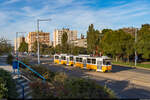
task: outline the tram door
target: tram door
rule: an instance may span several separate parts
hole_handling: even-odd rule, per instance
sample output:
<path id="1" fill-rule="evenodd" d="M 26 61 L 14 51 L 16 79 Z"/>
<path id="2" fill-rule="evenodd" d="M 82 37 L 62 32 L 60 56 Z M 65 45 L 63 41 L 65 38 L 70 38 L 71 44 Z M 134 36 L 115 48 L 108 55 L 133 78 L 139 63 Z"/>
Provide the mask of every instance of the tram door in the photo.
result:
<path id="1" fill-rule="evenodd" d="M 69 57 L 67 57 L 67 65 L 69 65 Z"/>
<path id="2" fill-rule="evenodd" d="M 86 68 L 86 59 L 83 59 L 83 68 Z"/>
<path id="3" fill-rule="evenodd" d="M 59 59 L 59 64 L 61 64 L 61 57 L 59 56 L 58 55 Z"/>
<path id="4" fill-rule="evenodd" d="M 102 61 L 97 61 L 97 70 L 100 71 L 102 70 Z"/>

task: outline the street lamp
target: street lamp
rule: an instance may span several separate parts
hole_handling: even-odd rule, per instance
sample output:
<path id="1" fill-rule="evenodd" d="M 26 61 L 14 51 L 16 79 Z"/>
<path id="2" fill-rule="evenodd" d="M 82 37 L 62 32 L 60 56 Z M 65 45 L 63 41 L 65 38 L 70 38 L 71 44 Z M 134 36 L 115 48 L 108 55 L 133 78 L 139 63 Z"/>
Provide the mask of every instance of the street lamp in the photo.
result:
<path id="1" fill-rule="evenodd" d="M 18 59 L 19 61 L 18 50 L 18 34 L 21 33 L 27 33 L 25 32 L 16 32 L 16 57 L 18 66 L 17 64 L 18 75 L 19 73 L 19 62 Z"/>
<path id="2" fill-rule="evenodd" d="M 40 64 L 40 56 L 39 43 L 39 22 L 42 21 L 51 21 L 51 19 L 37 19 L 37 47 L 38 51 L 37 49 L 38 60 L 38 64 Z"/>
<path id="3" fill-rule="evenodd" d="M 135 67 L 137 65 L 137 61 L 138 57 L 137 55 L 136 48 L 135 49 Z M 135 31 L 135 45 L 137 42 L 137 34 L 138 28 L 136 28 Z"/>

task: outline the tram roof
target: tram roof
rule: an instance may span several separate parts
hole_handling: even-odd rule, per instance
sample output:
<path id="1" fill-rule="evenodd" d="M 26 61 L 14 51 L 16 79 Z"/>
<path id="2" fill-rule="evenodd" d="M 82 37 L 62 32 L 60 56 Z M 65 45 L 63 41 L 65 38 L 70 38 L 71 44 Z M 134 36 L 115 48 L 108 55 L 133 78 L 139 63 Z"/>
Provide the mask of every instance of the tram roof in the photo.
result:
<path id="1" fill-rule="evenodd" d="M 112 59 L 110 57 L 106 56 L 102 56 L 100 57 L 89 57 L 87 58 L 96 59 Z"/>
<path id="2" fill-rule="evenodd" d="M 84 57 L 90 57 L 90 55 L 79 55 L 77 56 Z"/>
<path id="3" fill-rule="evenodd" d="M 60 54 L 60 56 L 67 56 L 67 54 Z"/>

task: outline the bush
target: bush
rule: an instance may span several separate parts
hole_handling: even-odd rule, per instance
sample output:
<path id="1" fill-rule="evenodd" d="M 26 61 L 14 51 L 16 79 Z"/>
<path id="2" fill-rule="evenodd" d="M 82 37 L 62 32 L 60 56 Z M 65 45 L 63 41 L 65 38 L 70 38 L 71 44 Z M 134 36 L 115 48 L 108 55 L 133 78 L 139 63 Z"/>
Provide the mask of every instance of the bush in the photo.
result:
<path id="1" fill-rule="evenodd" d="M 9 90 L 7 90 L 5 81 L 0 77 L 0 99 L 8 97 L 7 92 Z"/>
<path id="2" fill-rule="evenodd" d="M 55 73 L 53 72 L 41 65 L 35 65 L 37 66 L 32 66 L 30 67 L 34 70 L 47 79 L 47 81 L 52 81 L 55 75 Z M 30 71 L 27 72 L 29 72 L 28 76 L 29 74 L 31 77 L 31 75 L 36 77 L 37 78 L 41 78 L 34 73 Z M 47 73 L 47 75 L 49 76 L 45 77 Z M 25 69 L 30 70 L 28 68 Z"/>
<path id="3" fill-rule="evenodd" d="M 30 87 L 31 87 L 33 92 L 32 93 L 32 97 L 38 99 L 44 99 L 49 98 L 53 98 L 53 91 L 54 91 L 52 87 L 53 87 L 50 83 L 46 82 L 39 81 L 35 81 L 31 83 L 30 82 Z"/>
<path id="4" fill-rule="evenodd" d="M 14 58 L 10 53 L 7 58 L 7 63 L 12 65 L 12 62 Z"/>
<path id="5" fill-rule="evenodd" d="M 105 98 L 110 99 L 115 98 L 115 96 L 114 92 L 110 90 L 110 89 L 105 86 L 101 86 L 94 81 L 89 79 L 77 78 L 71 78 L 67 76 L 64 72 L 52 72 L 43 66 L 39 65 L 41 66 L 37 66 L 31 67 L 35 70 L 41 74 L 41 75 L 46 72 L 49 73 L 49 74 L 47 82 L 43 84 L 44 83 L 38 82 L 34 82 L 31 86 L 31 88 L 36 92 L 32 94 L 37 98 L 44 98 L 42 97 L 49 98 L 64 98 L 62 99 L 67 98 L 89 98 L 87 99 L 96 98 Z M 48 82 L 50 83 L 47 83 Z"/>
<path id="6" fill-rule="evenodd" d="M 29 65 L 29 59 L 25 58 L 22 58 L 21 60 L 24 64 Z M 19 63 L 19 67 L 24 68 L 26 68 L 24 65 L 20 64 Z"/>
<path id="7" fill-rule="evenodd" d="M 0 77 L 3 78 L 4 82 L 5 80 L 5 86 L 8 90 L 7 93 L 6 98 L 16 98 L 18 95 L 16 88 L 16 85 L 14 81 L 11 76 L 11 73 L 2 69 L 0 69 Z"/>
<path id="8" fill-rule="evenodd" d="M 69 77 L 63 72 L 57 72 L 54 77 L 54 82 L 57 83 L 64 84 L 65 80 Z"/>
<path id="9" fill-rule="evenodd" d="M 60 90 L 61 92 L 59 97 L 62 98 L 89 98 L 87 99 L 96 98 L 109 98 L 107 99 L 115 98 L 115 96 L 113 92 L 107 88 L 105 87 L 103 87 L 99 85 L 95 82 L 94 81 L 81 78 L 73 78 L 65 80 L 64 86 L 64 90 L 62 89 Z"/>

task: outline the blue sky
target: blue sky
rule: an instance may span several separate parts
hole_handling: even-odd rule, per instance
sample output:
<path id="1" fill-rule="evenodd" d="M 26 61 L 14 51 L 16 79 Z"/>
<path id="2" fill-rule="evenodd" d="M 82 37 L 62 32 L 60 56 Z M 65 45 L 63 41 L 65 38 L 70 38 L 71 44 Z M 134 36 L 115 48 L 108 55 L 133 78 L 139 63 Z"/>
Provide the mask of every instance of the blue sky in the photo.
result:
<path id="1" fill-rule="evenodd" d="M 89 24 L 93 23 L 96 29 L 101 30 L 105 28 L 118 29 L 124 27 L 141 27 L 141 24 L 149 23 L 150 21 L 150 1 L 148 0 L 0 0 L 0 37 L 5 37 L 13 42 L 15 38 L 15 33 L 18 32 L 27 32 L 34 31 L 37 29 L 36 22 L 37 19 L 45 19 L 49 18 L 53 19 L 49 22 L 40 22 L 40 29 L 46 32 L 50 32 L 51 36 L 50 36 L 52 40 L 52 34 L 54 30 L 54 29 L 69 28 L 72 30 L 78 30 L 78 35 L 79 37 L 81 33 L 86 34 Z"/>

